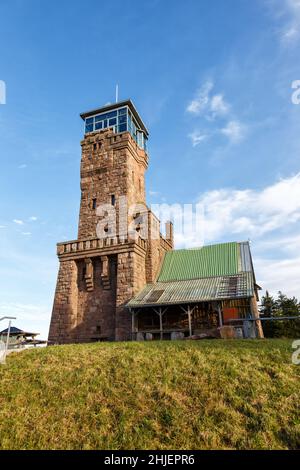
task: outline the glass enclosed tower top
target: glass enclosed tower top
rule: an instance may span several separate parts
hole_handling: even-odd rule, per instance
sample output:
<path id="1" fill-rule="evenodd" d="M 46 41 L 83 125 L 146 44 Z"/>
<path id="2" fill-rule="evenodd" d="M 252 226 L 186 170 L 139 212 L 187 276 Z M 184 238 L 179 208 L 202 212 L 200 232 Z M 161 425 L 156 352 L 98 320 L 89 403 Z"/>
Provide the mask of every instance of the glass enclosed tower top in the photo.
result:
<path id="1" fill-rule="evenodd" d="M 148 132 L 134 105 L 131 100 L 128 100 L 108 105 L 101 108 L 80 114 L 85 123 L 85 128 L 84 130 L 85 134 L 96 132 L 104 129 L 113 128 L 114 132 L 117 133 L 129 132 L 137 143 L 139 147 L 145 150 L 147 149 Z"/>

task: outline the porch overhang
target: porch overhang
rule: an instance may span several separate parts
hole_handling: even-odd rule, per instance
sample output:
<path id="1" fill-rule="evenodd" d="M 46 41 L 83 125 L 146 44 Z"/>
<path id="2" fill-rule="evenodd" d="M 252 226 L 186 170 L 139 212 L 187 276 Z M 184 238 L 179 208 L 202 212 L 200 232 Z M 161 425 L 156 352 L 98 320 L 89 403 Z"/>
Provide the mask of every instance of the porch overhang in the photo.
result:
<path id="1" fill-rule="evenodd" d="M 236 300 L 244 298 L 250 298 L 254 296 L 255 292 L 252 273 L 250 272 L 245 272 L 230 276 L 221 276 L 198 279 L 164 282 L 158 282 L 151 284 L 147 284 L 144 289 L 129 301 L 126 306 L 131 309 L 154 307 L 164 307 L 174 305 L 185 305 L 196 304 L 202 302 L 219 302 L 223 300 Z"/>

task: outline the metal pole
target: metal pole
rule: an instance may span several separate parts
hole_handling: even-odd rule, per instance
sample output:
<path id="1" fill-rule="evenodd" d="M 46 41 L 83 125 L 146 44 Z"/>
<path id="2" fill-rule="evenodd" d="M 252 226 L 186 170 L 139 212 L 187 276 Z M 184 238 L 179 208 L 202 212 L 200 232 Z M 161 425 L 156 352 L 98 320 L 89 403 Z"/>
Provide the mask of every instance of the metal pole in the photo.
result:
<path id="1" fill-rule="evenodd" d="M 7 335 L 6 344 L 5 352 L 4 356 L 4 360 L 6 359 L 7 351 L 8 349 L 9 339 L 11 327 L 11 321 L 10 319 L 9 323 Z"/>

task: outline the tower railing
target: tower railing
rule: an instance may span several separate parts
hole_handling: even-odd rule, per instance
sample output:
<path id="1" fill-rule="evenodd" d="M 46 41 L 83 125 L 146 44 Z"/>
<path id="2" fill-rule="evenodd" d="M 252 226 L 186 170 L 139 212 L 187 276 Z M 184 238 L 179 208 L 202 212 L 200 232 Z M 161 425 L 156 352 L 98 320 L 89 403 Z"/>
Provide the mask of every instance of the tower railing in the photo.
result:
<path id="1" fill-rule="evenodd" d="M 136 239 L 119 236 L 116 237 L 110 237 L 102 239 L 96 238 L 89 238 L 85 239 L 62 242 L 57 244 L 57 253 L 59 256 L 67 254 L 71 254 L 93 250 L 102 249 L 124 245 L 132 244 L 136 244 L 143 249 L 146 250 L 147 246 L 147 241 L 138 236 Z"/>

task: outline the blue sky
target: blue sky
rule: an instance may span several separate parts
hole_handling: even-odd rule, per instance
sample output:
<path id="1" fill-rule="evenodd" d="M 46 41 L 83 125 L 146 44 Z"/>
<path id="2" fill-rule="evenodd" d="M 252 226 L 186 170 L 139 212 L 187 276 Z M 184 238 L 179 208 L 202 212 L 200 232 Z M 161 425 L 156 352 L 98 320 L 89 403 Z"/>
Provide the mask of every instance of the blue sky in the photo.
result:
<path id="1" fill-rule="evenodd" d="M 47 336 L 57 273 L 56 242 L 76 238 L 80 194 L 79 185 L 80 141 L 84 132 L 79 113 L 113 101 L 116 82 L 120 88 L 120 99 L 132 98 L 150 132 L 149 149 L 150 165 L 147 175 L 147 195 L 149 203 L 203 203 L 206 209 L 205 243 L 251 239 L 258 283 L 273 292 L 280 290 L 300 297 L 300 172 L 300 106 L 292 103 L 292 82 L 300 79 L 300 0 L 171 0 L 116 0 L 112 2 L 63 0 L 48 2 L 37 0 L 2 0 L 0 6 L 0 80 L 5 81 L 7 90 L 6 105 L 0 105 L 0 152 L 1 158 L 0 191 L 0 315 L 17 314 L 18 326 L 39 331 Z M 177 247 L 199 245 L 198 238 L 177 236 Z"/>

